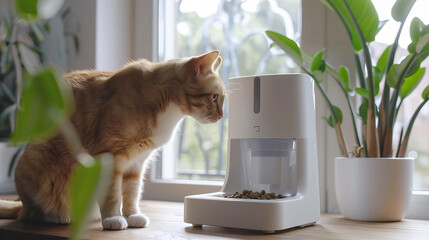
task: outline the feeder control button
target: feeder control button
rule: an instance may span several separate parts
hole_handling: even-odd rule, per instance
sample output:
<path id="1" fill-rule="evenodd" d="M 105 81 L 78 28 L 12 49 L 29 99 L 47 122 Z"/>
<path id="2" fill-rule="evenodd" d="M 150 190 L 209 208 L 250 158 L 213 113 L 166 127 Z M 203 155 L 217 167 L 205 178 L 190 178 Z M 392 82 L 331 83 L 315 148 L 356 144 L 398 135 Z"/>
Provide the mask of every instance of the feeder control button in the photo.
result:
<path id="1" fill-rule="evenodd" d="M 260 132 L 260 126 L 259 125 L 255 125 L 253 126 L 254 132 Z"/>

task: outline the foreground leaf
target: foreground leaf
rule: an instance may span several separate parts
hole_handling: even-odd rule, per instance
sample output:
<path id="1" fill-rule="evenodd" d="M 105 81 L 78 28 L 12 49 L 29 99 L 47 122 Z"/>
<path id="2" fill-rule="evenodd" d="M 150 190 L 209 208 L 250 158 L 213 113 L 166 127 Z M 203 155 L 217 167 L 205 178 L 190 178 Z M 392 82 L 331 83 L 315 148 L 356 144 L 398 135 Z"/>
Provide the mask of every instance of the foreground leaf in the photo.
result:
<path id="1" fill-rule="evenodd" d="M 36 18 L 37 18 L 37 0 L 15 0 L 15 6 L 16 10 L 20 16 L 24 19 L 28 20 L 32 20 Z"/>
<path id="2" fill-rule="evenodd" d="M 67 117 L 71 109 L 72 103 L 70 90 L 64 85 L 62 81 L 58 81 L 53 71 L 51 70 L 44 70 L 33 76 L 26 72 L 24 73 L 23 80 L 23 87 L 21 101 L 21 105 L 18 109 L 15 128 L 11 138 L 15 142 L 36 141 L 48 138 L 58 131 L 58 126 L 63 118 Z"/>
<path id="3" fill-rule="evenodd" d="M 110 181 L 112 158 L 110 154 L 105 154 L 98 157 L 86 166 L 80 164 L 75 170 L 71 180 L 69 188 L 70 192 L 69 194 L 70 198 L 70 210 L 72 233 L 71 239 L 80 239 L 82 235 L 89 216 L 90 210 L 94 206 L 96 199 L 103 195 Z"/>

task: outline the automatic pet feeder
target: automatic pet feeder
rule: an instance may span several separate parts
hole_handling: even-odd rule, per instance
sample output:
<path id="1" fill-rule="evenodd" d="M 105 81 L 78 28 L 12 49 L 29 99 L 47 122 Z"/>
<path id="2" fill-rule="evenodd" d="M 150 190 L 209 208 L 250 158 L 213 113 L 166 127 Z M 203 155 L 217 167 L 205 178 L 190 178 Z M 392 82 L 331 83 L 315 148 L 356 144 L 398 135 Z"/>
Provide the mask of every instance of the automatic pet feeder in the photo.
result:
<path id="1" fill-rule="evenodd" d="M 233 78 L 229 80 L 234 90 L 229 96 L 229 142 L 227 175 L 221 192 L 189 196 L 185 197 L 185 204 L 184 221 L 195 226 L 208 225 L 257 230 L 269 232 L 313 224 L 318 220 L 320 216 L 317 151 L 315 121 L 315 109 L 313 81 L 308 75 L 300 74 L 285 74 L 281 75 L 267 75 Z M 224 197 L 244 190 L 265 191 L 287 196 L 281 199 L 265 200 L 233 198 Z"/>

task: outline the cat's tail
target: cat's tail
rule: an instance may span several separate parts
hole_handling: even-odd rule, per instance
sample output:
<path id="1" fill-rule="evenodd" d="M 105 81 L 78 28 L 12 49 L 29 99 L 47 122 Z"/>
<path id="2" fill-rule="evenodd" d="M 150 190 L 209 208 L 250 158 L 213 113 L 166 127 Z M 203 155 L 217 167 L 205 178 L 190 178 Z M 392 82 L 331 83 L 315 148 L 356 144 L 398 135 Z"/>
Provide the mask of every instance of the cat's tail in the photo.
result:
<path id="1" fill-rule="evenodd" d="M 19 217 L 18 216 L 18 214 L 22 207 L 22 203 L 21 201 L 17 201 L 5 200 L 0 199 L 0 218 L 7 218 L 11 219 Z"/>

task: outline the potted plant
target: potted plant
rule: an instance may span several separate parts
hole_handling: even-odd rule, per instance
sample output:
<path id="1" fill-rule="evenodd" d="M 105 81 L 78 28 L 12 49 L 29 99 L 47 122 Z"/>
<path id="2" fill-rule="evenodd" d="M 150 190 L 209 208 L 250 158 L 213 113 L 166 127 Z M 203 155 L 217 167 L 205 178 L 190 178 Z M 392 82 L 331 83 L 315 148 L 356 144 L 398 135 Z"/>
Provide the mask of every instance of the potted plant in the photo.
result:
<path id="1" fill-rule="evenodd" d="M 23 68 L 32 67 L 42 62 L 43 51 L 38 46 L 44 37 L 42 29 L 42 25 L 44 25 L 41 21 L 37 22 L 24 23 L 22 19 L 9 13 L 1 17 L 0 28 L 0 122 L 0 150 L 2 158 L 0 177 L 0 192 L 14 192 L 14 187 L 12 178 L 13 168 L 16 161 L 26 144 L 16 146 L 12 146 L 7 142 L 14 128 L 15 114 L 17 107 L 21 88 L 17 86 L 20 83 L 16 80 L 21 77 Z M 1 6 L 6 8 L 9 6 Z"/>
<path id="2" fill-rule="evenodd" d="M 369 46 L 385 22 L 379 20 L 376 10 L 370 0 L 355 1 L 351 0 L 320 0 L 323 4 L 336 13 L 343 24 L 353 47 L 356 63 L 358 87 L 351 89 L 349 83 L 354 77 L 350 76 L 347 66 L 341 66 L 337 69 L 323 59 L 324 50 L 313 55 L 307 54 L 300 49 L 297 43 L 281 34 L 271 31 L 266 32 L 276 45 L 289 55 L 302 70 L 313 77 L 316 86 L 320 91 L 330 110 L 330 116 L 325 119 L 329 125 L 335 129 L 342 156 L 335 159 L 335 175 L 337 199 L 342 214 L 349 219 L 372 221 L 396 221 L 403 218 L 412 192 L 413 159 L 405 156 L 413 124 L 422 107 L 429 101 L 429 85 L 422 91 L 422 102 L 415 110 L 407 126 L 402 126 L 398 144 L 394 150 L 393 137 L 393 130 L 398 112 L 404 99 L 414 90 L 424 76 L 426 68 L 420 66 L 422 61 L 429 55 L 429 25 L 425 25 L 420 19 L 414 17 L 409 28 L 412 42 L 408 47 L 408 56 L 398 63 L 394 63 L 394 59 L 398 46 L 398 42 L 406 19 L 415 1 L 403 0 L 397 0 L 392 8 L 391 13 L 394 20 L 400 22 L 400 27 L 391 45 L 386 48 L 377 62 L 373 63 Z M 341 127 L 343 112 L 331 102 L 321 84 L 324 79 L 325 73 L 329 74 L 339 85 L 347 101 L 354 129 L 355 146 L 351 149 L 346 147 Z M 351 100 L 352 93 L 357 93 L 363 101 L 356 112 Z M 359 119 L 362 125 L 360 134 L 357 126 Z M 374 100 L 377 96 L 382 100 L 378 103 Z"/>
<path id="3" fill-rule="evenodd" d="M 22 79 L 26 72 L 34 74 L 43 66 L 47 66 L 47 63 L 53 61 L 47 55 L 42 45 L 45 40 L 54 37 L 59 41 L 56 35 L 59 31 L 51 31 L 50 20 L 57 15 L 62 6 L 65 1 L 43 1 L 40 3 L 34 0 L 30 1 L 20 1 L 5 1 L 0 4 L 0 8 L 10 10 L 1 13 L 0 20 L 0 149 L 2 160 L 0 163 L 0 193 L 7 193 L 15 191 L 12 177 L 15 164 L 26 145 L 25 142 L 13 147 L 8 141 L 15 127 L 15 118 L 17 107 L 19 104 L 22 87 Z M 41 8 L 42 12 L 38 14 L 33 9 L 37 7 Z"/>
<path id="4" fill-rule="evenodd" d="M 70 205 L 71 227 L 70 239 L 81 239 L 89 219 L 92 206 L 107 188 L 112 171 L 113 159 L 110 153 L 105 153 L 92 157 L 86 152 L 81 143 L 78 134 L 69 118 L 74 106 L 71 89 L 56 73 L 55 69 L 39 62 L 32 68 L 28 66 L 22 50 L 27 48 L 35 53 L 44 55 L 42 51 L 35 45 L 20 41 L 18 33 L 28 34 L 28 27 L 38 39 L 43 38 L 43 34 L 40 30 L 40 24 L 57 13 L 63 4 L 65 0 L 14 0 L 9 2 L 13 3 L 18 15 L 14 19 L 15 25 L 9 24 L 2 19 L 0 31 L 0 56 L 2 67 L 0 83 L 1 90 L 5 90 L 3 83 L 6 79 L 6 74 L 12 74 L 7 82 L 10 84 L 10 88 L 16 91 L 10 91 L 11 98 L 8 106 L 1 110 L 0 116 L 5 115 L 12 116 L 10 127 L 5 133 L 4 137 L 14 144 L 43 141 L 60 132 L 64 138 L 70 151 L 79 163 L 74 172 L 69 185 L 70 197 L 69 201 Z"/>

